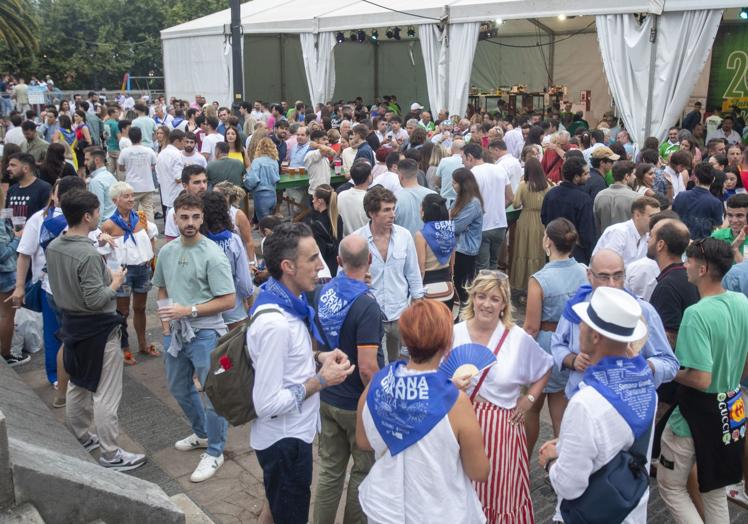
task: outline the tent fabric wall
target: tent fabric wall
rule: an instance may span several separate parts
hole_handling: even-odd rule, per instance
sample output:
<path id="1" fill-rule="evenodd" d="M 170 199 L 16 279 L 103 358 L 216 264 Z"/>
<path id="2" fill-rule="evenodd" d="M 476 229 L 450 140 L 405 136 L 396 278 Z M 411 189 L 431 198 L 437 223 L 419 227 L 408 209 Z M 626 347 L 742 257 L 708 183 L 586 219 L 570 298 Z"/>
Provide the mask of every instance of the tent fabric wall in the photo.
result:
<path id="1" fill-rule="evenodd" d="M 514 46 L 535 46 L 538 42 L 547 43 L 551 40 L 547 37 L 523 36 L 495 38 L 490 41 L 483 40 L 479 41 L 476 49 L 471 76 L 471 84 L 482 90 L 521 84 L 527 85 L 530 91 L 542 90 L 547 84 L 547 74 L 549 47 L 543 48 L 545 59 L 539 47 L 524 48 L 505 47 L 493 42 Z"/>
<path id="2" fill-rule="evenodd" d="M 375 98 L 375 87 L 374 46 L 368 42 L 363 44 L 347 41 L 335 47 L 336 84 L 334 91 L 334 99 L 352 100 L 359 96 L 368 101 Z"/>
<path id="3" fill-rule="evenodd" d="M 191 100 L 197 95 L 203 95 L 208 102 L 217 101 L 224 106 L 232 102 L 231 79 L 232 70 L 230 56 L 230 47 L 226 46 L 223 34 L 188 38 L 168 39 L 162 41 L 163 51 L 165 86 L 167 98 L 174 97 Z"/>
<path id="4" fill-rule="evenodd" d="M 282 99 L 293 101 L 309 99 L 309 92 L 304 72 L 304 67 L 299 37 L 295 35 L 245 35 L 244 42 L 244 76 L 245 94 L 248 101 L 257 99 L 272 102 L 278 102 Z M 284 65 L 281 73 L 281 64 Z"/>
<path id="5" fill-rule="evenodd" d="M 380 43 L 378 47 L 378 93 L 380 97 L 386 95 L 395 95 L 404 110 L 408 108 L 412 102 L 417 102 L 434 110 L 429 101 L 424 63 L 420 42 L 416 40 L 409 41 L 389 42 Z"/>
<path id="6" fill-rule="evenodd" d="M 650 42 L 650 33 L 656 18 L 649 16 L 640 25 L 632 15 L 607 15 L 597 17 L 598 38 L 605 71 L 610 81 L 613 94 L 627 129 L 636 143 L 643 143 L 647 133 L 661 140 L 665 137 L 669 126 L 675 123 L 694 88 L 711 49 L 722 15 L 721 9 L 666 13 L 657 18 L 657 38 L 654 44 Z M 655 48 L 654 77 L 650 93 L 650 63 L 653 44 Z M 648 100 L 651 100 L 651 116 L 647 114 Z"/>
<path id="7" fill-rule="evenodd" d="M 454 114 L 463 115 L 467 107 L 467 102 L 470 83 L 470 74 L 472 69 L 473 61 L 478 40 L 480 23 L 475 22 L 448 24 L 447 80 L 448 90 L 447 106 L 450 115 Z"/>
<path id="8" fill-rule="evenodd" d="M 330 32 L 316 33 L 300 33 L 300 40 L 307 82 L 309 89 L 311 105 L 325 102 L 331 99 L 334 91 L 335 83 L 335 73 L 334 50 L 336 43 L 335 33 Z"/>
<path id="9" fill-rule="evenodd" d="M 429 104 L 432 112 L 437 112 L 446 106 L 446 74 L 447 48 L 443 44 L 444 33 L 440 30 L 436 24 L 425 24 L 418 27 L 418 31 L 425 71 Z"/>

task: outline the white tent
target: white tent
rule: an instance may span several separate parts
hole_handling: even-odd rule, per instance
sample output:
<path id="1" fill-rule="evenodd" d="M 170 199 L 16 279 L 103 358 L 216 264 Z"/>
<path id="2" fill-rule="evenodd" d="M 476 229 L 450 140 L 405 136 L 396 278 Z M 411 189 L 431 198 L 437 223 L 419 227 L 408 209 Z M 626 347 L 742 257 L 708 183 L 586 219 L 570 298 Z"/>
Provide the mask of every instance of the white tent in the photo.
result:
<path id="1" fill-rule="evenodd" d="M 542 53 L 543 79 L 550 77 L 557 84 L 568 84 L 571 90 L 587 85 L 604 94 L 606 76 L 628 129 L 639 139 L 646 133 L 660 136 L 684 106 L 706 61 L 724 8 L 739 8 L 743 0 L 710 0 L 706 11 L 702 0 L 577 0 L 568 3 L 551 0 L 420 0 L 417 4 L 400 0 L 256 0 L 241 5 L 241 19 L 246 51 L 244 58 L 247 93 L 251 93 L 254 79 L 264 79 L 289 99 L 298 98 L 318 102 L 334 98 L 395 93 L 393 88 L 409 83 L 418 84 L 409 91 L 434 110 L 446 107 L 453 113 L 463 113 L 470 84 L 501 82 L 509 68 L 526 64 L 527 60 L 507 57 Z M 196 93 L 224 103 L 230 101 L 231 66 L 229 36 L 230 11 L 225 10 L 161 31 L 167 94 L 191 99 Z M 387 43 L 380 32 L 380 45 L 335 44 L 335 32 L 395 26 L 416 28 L 418 39 Z M 494 46 L 478 41 L 478 23 L 499 18 L 509 22 L 516 39 L 529 41 L 520 47 Z M 597 32 L 565 38 L 566 29 L 531 22 L 560 15 L 571 17 L 594 17 Z M 651 14 L 641 24 L 633 19 L 632 13 Z M 345 85 L 358 88 L 355 94 L 343 89 Z M 665 43 L 650 42 L 651 33 Z M 540 74 L 536 66 L 527 77 Z M 600 47 L 599 54 L 593 47 L 593 38 Z M 510 73 L 514 84 L 522 81 Z"/>

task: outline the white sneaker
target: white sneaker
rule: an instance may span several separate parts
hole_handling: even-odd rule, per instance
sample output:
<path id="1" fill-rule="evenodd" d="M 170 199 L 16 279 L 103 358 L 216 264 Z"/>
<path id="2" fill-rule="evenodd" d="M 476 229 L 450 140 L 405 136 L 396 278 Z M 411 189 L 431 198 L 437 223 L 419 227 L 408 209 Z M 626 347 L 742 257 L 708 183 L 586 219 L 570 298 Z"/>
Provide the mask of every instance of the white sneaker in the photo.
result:
<path id="1" fill-rule="evenodd" d="M 223 455 L 216 457 L 211 456 L 206 453 L 203 453 L 199 464 L 192 474 L 190 480 L 195 483 L 207 480 L 213 476 L 219 468 L 223 465 L 224 461 Z"/>
<path id="2" fill-rule="evenodd" d="M 208 447 L 208 438 L 200 438 L 193 434 L 181 440 L 180 440 L 175 443 L 175 448 L 180 451 L 190 451 L 195 449 L 204 448 Z"/>
<path id="3" fill-rule="evenodd" d="M 99 459 L 99 463 L 104 467 L 120 472 L 130 471 L 139 467 L 146 463 L 146 456 L 142 454 L 130 453 L 119 448 L 112 459 L 106 459 L 103 455 Z"/>

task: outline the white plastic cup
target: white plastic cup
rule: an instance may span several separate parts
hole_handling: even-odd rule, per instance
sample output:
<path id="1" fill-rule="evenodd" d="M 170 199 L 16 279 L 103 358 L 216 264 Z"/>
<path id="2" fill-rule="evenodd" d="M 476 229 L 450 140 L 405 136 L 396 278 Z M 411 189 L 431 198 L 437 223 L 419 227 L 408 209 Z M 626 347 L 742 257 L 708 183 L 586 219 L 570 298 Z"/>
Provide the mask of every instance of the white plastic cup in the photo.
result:
<path id="1" fill-rule="evenodd" d="M 12 223 L 14 227 L 15 231 L 20 231 L 24 228 L 26 221 L 26 217 L 22 216 L 13 216 L 12 219 Z"/>
<path id="2" fill-rule="evenodd" d="M 114 258 L 115 257 L 109 257 L 111 258 L 107 258 L 107 266 L 112 272 L 117 271 L 122 269 L 122 267 L 118 259 Z"/>
<path id="3" fill-rule="evenodd" d="M 163 299 L 157 299 L 157 305 L 159 310 L 166 307 L 173 305 L 174 303 L 172 298 L 167 298 Z"/>

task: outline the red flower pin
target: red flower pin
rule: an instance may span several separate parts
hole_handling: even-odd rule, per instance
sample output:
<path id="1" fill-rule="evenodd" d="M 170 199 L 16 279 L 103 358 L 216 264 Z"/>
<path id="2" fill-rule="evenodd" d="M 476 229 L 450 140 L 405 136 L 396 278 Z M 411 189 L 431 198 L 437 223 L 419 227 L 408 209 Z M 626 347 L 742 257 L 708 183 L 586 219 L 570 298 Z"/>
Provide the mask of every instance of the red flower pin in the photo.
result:
<path id="1" fill-rule="evenodd" d="M 233 364 L 231 360 L 227 355 L 222 355 L 224 356 L 220 357 L 219 362 L 222 368 L 227 371 L 233 366 Z"/>

